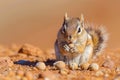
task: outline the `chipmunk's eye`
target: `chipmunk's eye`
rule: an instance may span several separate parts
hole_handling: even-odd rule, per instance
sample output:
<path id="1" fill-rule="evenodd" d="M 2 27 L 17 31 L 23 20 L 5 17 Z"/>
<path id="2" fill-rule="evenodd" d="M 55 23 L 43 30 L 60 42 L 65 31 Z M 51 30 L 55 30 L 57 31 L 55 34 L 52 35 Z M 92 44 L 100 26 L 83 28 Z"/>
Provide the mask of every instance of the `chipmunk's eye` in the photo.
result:
<path id="1" fill-rule="evenodd" d="M 82 32 L 81 31 L 80 26 L 78 29 L 78 33 Z"/>
<path id="2" fill-rule="evenodd" d="M 66 31 L 66 27 L 65 25 L 62 29 L 62 33 L 65 33 Z"/>
<path id="3" fill-rule="evenodd" d="M 65 28 L 63 28 L 62 31 L 62 33 L 65 33 Z"/>

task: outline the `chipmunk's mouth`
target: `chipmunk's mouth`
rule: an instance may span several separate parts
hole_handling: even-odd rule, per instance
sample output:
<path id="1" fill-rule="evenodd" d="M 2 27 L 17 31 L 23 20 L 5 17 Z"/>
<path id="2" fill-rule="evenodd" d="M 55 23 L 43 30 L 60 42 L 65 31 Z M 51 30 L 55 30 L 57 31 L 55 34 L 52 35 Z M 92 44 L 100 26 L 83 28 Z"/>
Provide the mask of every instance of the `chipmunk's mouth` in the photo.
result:
<path id="1" fill-rule="evenodd" d="M 69 41 L 71 42 L 68 42 L 68 44 L 72 44 L 74 42 Z"/>
<path id="2" fill-rule="evenodd" d="M 69 44 L 74 44 L 78 41 L 76 40 L 67 40 L 65 41 Z"/>
<path id="3" fill-rule="evenodd" d="M 74 40 L 68 43 L 69 44 L 76 44 L 77 40 Z"/>

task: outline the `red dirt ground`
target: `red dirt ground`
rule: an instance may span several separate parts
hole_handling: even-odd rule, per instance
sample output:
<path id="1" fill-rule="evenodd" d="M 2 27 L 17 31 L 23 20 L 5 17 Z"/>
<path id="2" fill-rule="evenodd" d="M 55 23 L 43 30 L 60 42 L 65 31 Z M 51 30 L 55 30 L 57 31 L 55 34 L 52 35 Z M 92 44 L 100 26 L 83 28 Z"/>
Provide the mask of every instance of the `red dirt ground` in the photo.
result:
<path id="1" fill-rule="evenodd" d="M 99 64 L 100 67 L 99 70 L 95 71 L 85 70 L 70 70 L 67 66 L 66 69 L 69 72 L 65 74 L 63 74 L 59 73 L 59 70 L 55 69 L 54 68 L 53 64 L 55 61 L 55 56 L 54 49 L 48 49 L 44 51 L 40 49 L 37 47 L 33 46 L 29 44 L 19 45 L 19 46 L 14 44 L 8 47 L 2 46 L 0 46 L 0 64 L 1 62 L 0 69 L 0 80 L 114 80 L 119 80 L 120 78 L 120 57 L 120 49 L 113 50 L 107 49 L 103 52 L 101 56 L 91 62 L 94 62 L 98 64 Z M 35 66 L 37 62 L 44 62 L 46 66 L 46 68 L 45 70 L 41 70 Z"/>
<path id="2" fill-rule="evenodd" d="M 1 0 L 0 3 L 0 57 L 0 80 L 120 80 L 120 44 L 120 38 L 119 34 L 120 30 L 120 1 L 118 0 L 64 0 L 53 0 L 52 2 L 49 0 Z M 95 71 L 85 70 L 70 70 L 66 65 L 66 70 L 69 72 L 65 74 L 61 74 L 58 69 L 57 71 L 54 67 L 53 64 L 55 61 L 55 53 L 53 47 L 56 37 L 58 31 L 63 21 L 63 17 L 65 12 L 67 12 L 69 17 L 79 17 L 81 13 L 83 13 L 85 18 L 85 22 L 91 22 L 95 24 L 101 24 L 105 25 L 110 35 L 109 36 L 108 45 L 107 43 L 108 48 L 104 51 L 102 55 L 93 61 L 93 62 L 98 63 L 100 67 L 99 70 Z M 46 70 L 41 70 L 36 67 L 36 62 L 44 62 L 46 66 Z M 31 45 L 24 46 L 26 42 L 31 44 Z M 12 45 L 11 46 L 12 43 L 17 43 Z M 36 45 L 37 46 L 32 46 L 32 45 Z"/>

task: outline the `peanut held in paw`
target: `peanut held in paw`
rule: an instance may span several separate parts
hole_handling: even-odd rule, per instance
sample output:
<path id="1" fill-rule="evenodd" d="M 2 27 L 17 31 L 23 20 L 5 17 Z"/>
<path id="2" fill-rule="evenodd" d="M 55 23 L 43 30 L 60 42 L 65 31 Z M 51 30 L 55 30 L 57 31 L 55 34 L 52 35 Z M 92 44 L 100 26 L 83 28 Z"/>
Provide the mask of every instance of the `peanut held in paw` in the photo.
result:
<path id="1" fill-rule="evenodd" d="M 63 47 L 63 49 L 68 52 L 69 52 L 70 48 L 66 43 Z"/>
<path id="2" fill-rule="evenodd" d="M 47 69 L 46 68 L 46 66 L 44 62 L 39 62 L 35 65 L 38 69 L 43 70 Z"/>
<path id="3" fill-rule="evenodd" d="M 74 70 L 78 69 L 78 65 L 75 63 L 70 63 L 69 68 L 73 70 Z"/>
<path id="4" fill-rule="evenodd" d="M 71 48 L 74 47 L 74 44 L 69 44 L 69 45 Z"/>
<path id="5" fill-rule="evenodd" d="M 89 70 L 94 71 L 98 70 L 99 69 L 99 65 L 97 63 L 93 63 L 89 66 Z"/>
<path id="6" fill-rule="evenodd" d="M 62 61 L 58 61 L 53 64 L 57 69 L 64 69 L 65 67 L 65 63 Z"/>

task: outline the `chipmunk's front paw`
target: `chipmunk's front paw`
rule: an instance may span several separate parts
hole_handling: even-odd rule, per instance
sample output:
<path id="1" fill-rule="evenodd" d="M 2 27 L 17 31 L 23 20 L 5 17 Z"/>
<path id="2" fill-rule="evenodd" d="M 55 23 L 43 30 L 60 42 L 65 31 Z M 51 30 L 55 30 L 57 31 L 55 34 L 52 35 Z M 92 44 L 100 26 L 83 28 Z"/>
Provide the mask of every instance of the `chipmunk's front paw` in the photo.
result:
<path id="1" fill-rule="evenodd" d="M 73 53 L 77 52 L 77 49 L 74 47 L 70 49 L 70 52 Z"/>
<path id="2" fill-rule="evenodd" d="M 68 52 L 70 49 L 70 47 L 66 44 L 63 46 L 64 50 Z"/>

